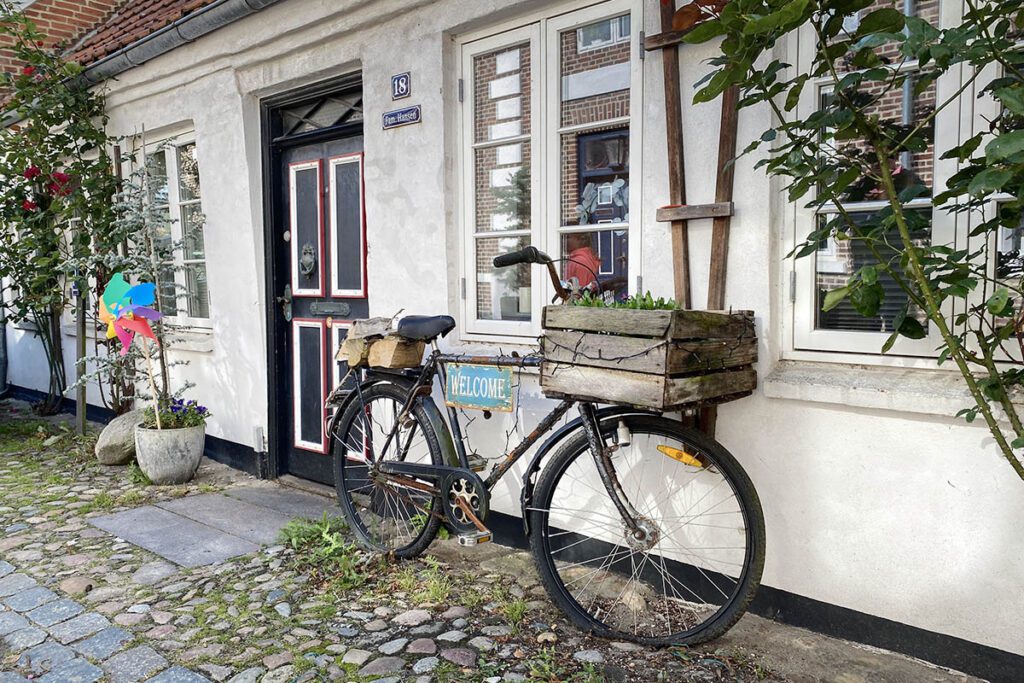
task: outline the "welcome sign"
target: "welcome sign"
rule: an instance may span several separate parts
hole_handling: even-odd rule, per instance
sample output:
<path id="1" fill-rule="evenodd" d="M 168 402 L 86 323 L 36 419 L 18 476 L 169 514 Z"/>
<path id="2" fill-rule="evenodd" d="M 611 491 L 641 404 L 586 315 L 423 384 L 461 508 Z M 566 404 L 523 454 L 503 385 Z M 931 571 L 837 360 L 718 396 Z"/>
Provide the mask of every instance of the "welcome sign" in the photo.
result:
<path id="1" fill-rule="evenodd" d="M 457 407 L 492 411 L 509 412 L 513 411 L 512 368 L 487 365 L 465 364 L 450 364 L 446 366 L 447 376 L 445 395 L 447 405 Z"/>

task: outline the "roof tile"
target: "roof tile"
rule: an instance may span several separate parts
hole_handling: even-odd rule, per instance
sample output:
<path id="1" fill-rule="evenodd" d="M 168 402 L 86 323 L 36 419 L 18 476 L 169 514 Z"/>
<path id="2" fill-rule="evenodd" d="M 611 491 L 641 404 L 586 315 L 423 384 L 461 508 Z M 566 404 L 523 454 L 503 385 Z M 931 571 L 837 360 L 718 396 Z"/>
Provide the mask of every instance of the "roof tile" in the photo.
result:
<path id="1" fill-rule="evenodd" d="M 135 0 L 127 2 L 74 48 L 69 57 L 82 64 L 87 65 L 97 61 L 161 29 L 179 19 L 211 3 L 216 0 Z"/>

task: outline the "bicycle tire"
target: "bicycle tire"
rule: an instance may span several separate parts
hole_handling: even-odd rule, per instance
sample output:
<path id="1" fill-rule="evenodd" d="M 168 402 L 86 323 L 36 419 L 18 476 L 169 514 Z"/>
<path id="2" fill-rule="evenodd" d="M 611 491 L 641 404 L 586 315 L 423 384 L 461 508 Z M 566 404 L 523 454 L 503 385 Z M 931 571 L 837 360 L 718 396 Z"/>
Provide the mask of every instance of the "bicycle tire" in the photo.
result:
<path id="1" fill-rule="evenodd" d="M 622 578 L 610 568 L 621 560 L 617 559 L 592 571 L 585 563 L 567 563 L 563 560 L 556 561 L 555 554 L 576 544 L 591 546 L 614 546 L 612 541 L 590 538 L 551 526 L 552 500 L 564 475 L 578 458 L 584 457 L 593 462 L 585 435 L 582 431 L 569 439 L 552 457 L 541 474 L 529 513 L 531 534 L 530 545 L 541 580 L 551 598 L 576 626 L 598 636 L 632 641 L 651 646 L 693 645 L 712 640 L 722 635 L 741 618 L 753 598 L 759 585 L 764 563 L 765 539 L 764 521 L 759 499 L 750 479 L 738 462 L 721 444 L 673 420 L 657 416 L 629 416 L 601 424 L 606 439 L 613 436 L 620 421 L 630 430 L 632 444 L 637 443 L 637 435 L 653 435 L 658 439 L 672 438 L 689 447 L 703 466 L 694 470 L 718 471 L 734 493 L 744 520 L 746 544 L 741 573 L 732 592 L 711 616 L 696 626 L 661 635 L 645 635 L 616 628 L 595 614 L 596 597 L 587 609 L 568 586 L 558 566 L 567 574 L 579 564 L 591 572 L 600 572 Z M 660 557 L 650 567 L 660 573 L 657 563 L 666 568 L 661 581 L 670 588 L 678 595 L 667 566 L 684 567 L 685 563 L 674 563 L 658 542 Z M 578 514 L 588 525 L 594 518 L 593 505 L 583 506 Z M 568 545 L 552 550 L 553 533 L 563 537 Z M 610 527 L 597 526 L 597 535 L 613 536 Z M 733 532 L 728 524 L 718 527 L 727 531 L 699 532 L 723 535 Z M 627 596 L 643 595 L 638 583 Z M 671 627 L 671 612 L 678 608 L 674 605 L 665 609 Z M 622 598 L 630 584 L 628 580 L 616 600 Z M 699 572 L 714 585 L 709 574 L 698 568 Z M 611 550 L 606 557 L 611 557 L 624 551 Z M 606 612 L 611 615 L 617 609 L 614 603 Z M 572 550 L 575 555 L 583 555 L 582 550 Z M 636 624 L 636 606 L 631 606 Z M 629 550 L 631 565 L 635 551 Z M 599 493 L 610 498 L 602 487 Z M 640 574 L 647 565 L 644 559 Z M 584 590 L 594 581 L 593 575 Z M 674 602 L 682 601 L 665 595 Z"/>
<path id="2" fill-rule="evenodd" d="M 367 488 L 366 479 L 359 476 L 367 469 L 360 459 L 347 457 L 363 440 L 362 436 L 367 420 L 364 406 L 372 407 L 374 401 L 389 401 L 401 407 L 408 394 L 408 390 L 399 385 L 388 382 L 381 382 L 362 389 L 361 398 L 350 403 L 338 421 L 331 438 L 336 492 L 339 504 L 354 535 L 361 546 L 370 551 L 386 553 L 400 559 L 413 558 L 422 553 L 435 538 L 443 520 L 436 514 L 425 514 L 426 519 L 409 541 L 396 547 L 385 544 L 380 537 L 374 537 L 364 515 L 368 511 L 367 502 L 374 506 L 374 496 L 385 496 L 385 509 L 392 512 L 410 528 L 414 527 L 413 514 L 403 509 L 403 505 L 411 505 L 406 501 L 401 501 L 398 496 L 378 485 L 365 495 L 369 501 L 356 500 L 356 492 Z M 429 453 L 430 461 L 436 465 L 444 464 L 438 437 L 431 428 L 421 405 L 417 402 L 411 410 L 412 428 L 421 430 Z M 441 510 L 440 498 L 435 496 L 429 501 L 429 510 Z M 417 497 L 416 502 L 425 502 L 423 497 Z"/>

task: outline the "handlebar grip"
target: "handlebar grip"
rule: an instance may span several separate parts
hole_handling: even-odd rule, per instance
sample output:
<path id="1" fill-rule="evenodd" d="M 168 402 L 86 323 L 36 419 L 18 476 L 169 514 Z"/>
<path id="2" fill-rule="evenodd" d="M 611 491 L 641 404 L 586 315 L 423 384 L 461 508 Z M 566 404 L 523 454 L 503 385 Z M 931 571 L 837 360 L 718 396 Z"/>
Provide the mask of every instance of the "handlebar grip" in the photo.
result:
<path id="1" fill-rule="evenodd" d="M 529 246 L 517 251 L 497 256 L 493 260 L 493 267 L 500 268 L 515 265 L 522 263 L 546 263 L 548 259 L 535 247 Z"/>

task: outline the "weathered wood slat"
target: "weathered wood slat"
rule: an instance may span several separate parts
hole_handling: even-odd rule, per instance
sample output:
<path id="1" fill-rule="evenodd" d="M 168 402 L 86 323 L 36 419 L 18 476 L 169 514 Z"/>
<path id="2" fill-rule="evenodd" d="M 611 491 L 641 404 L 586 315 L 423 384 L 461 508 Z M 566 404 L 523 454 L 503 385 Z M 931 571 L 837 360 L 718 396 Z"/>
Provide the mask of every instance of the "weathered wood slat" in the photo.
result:
<path id="1" fill-rule="evenodd" d="M 705 339 L 755 337 L 753 311 L 736 311 L 732 312 L 718 311 L 688 311 L 678 310 L 673 312 L 672 325 L 668 334 L 673 339 Z"/>
<path id="2" fill-rule="evenodd" d="M 566 396 L 604 403 L 614 403 L 666 410 L 685 405 L 704 402 L 727 396 L 749 393 L 756 388 L 756 371 L 750 367 L 681 378 L 674 378 L 650 374 L 549 362 L 544 362 L 541 368 L 541 385 L 546 394 Z"/>
<path id="3" fill-rule="evenodd" d="M 646 36 L 644 42 L 644 47 L 645 51 L 652 51 L 660 49 L 675 48 L 679 45 L 687 34 L 692 31 L 694 26 L 683 30 L 666 30 L 660 33 Z M 670 5 L 670 11 L 674 12 L 674 6 Z"/>
<path id="4" fill-rule="evenodd" d="M 664 337 L 672 323 L 672 310 L 637 310 L 557 305 L 545 307 L 543 311 L 543 328 L 548 329 L 568 329 L 615 334 L 656 337 Z"/>
<path id="5" fill-rule="evenodd" d="M 545 360 L 652 374 L 672 375 L 711 371 L 751 364 L 757 361 L 757 343 L 755 338 L 711 340 L 673 341 L 582 332 L 571 330 L 547 330 L 541 340 L 541 347 Z"/>
<path id="6" fill-rule="evenodd" d="M 704 339 L 754 337 L 753 313 L 749 311 L 732 311 L 652 310 L 622 309 L 559 305 L 545 307 L 543 314 L 543 328 L 548 329 L 563 329 L 642 337 L 666 337 L 674 339 Z"/>
<path id="7" fill-rule="evenodd" d="M 673 43 L 662 51 L 662 57 L 668 168 L 669 204 L 682 205 L 686 203 L 685 167 L 681 85 L 678 47 Z M 680 308 L 691 308 L 691 301 L 688 226 L 685 220 L 673 220 L 670 225 L 674 267 L 673 272 L 674 297 Z M 675 6 L 675 1 L 660 3 L 660 19 L 662 32 L 671 30 Z"/>
<path id="8" fill-rule="evenodd" d="M 670 206 L 658 208 L 656 214 L 656 220 L 660 222 L 668 222 L 680 220 L 692 220 L 731 216 L 733 212 L 733 203 L 729 201 L 709 204 Z"/>

